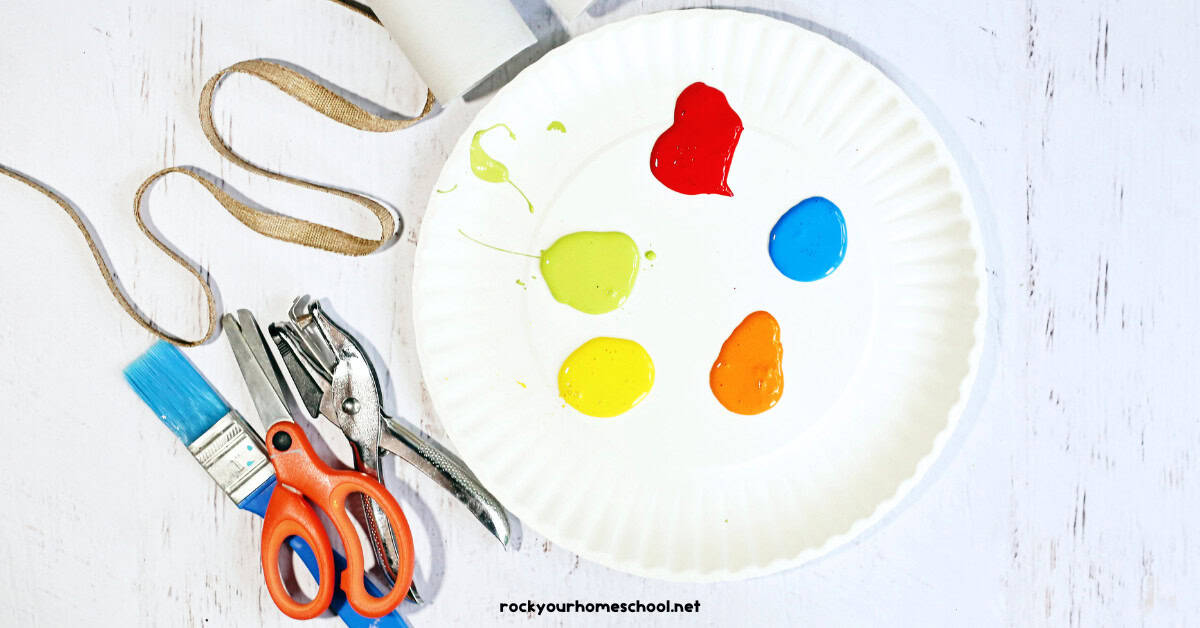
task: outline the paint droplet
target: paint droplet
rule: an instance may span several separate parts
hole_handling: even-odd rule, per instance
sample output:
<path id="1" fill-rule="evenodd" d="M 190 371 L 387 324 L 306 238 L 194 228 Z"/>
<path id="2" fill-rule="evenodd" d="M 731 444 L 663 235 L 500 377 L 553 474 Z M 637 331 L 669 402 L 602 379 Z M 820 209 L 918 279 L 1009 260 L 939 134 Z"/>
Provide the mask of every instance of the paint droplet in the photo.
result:
<path id="1" fill-rule="evenodd" d="M 527 384 L 521 381 L 517 380 L 515 382 L 523 388 L 527 388 Z"/>
<path id="2" fill-rule="evenodd" d="M 449 193 L 455 190 L 458 186 L 457 182 L 451 188 L 443 190 L 441 189 L 436 189 L 436 192 L 440 194 L 444 194 Z"/>
<path id="3" fill-rule="evenodd" d="M 520 279 L 516 279 L 516 284 L 520 286 L 524 287 L 527 285 Z"/>
<path id="4" fill-rule="evenodd" d="M 641 345 L 631 340 L 607 337 L 597 337 L 586 342 L 569 355 L 559 370 L 558 383 L 560 397 L 568 404 L 583 414 L 595 417 L 613 417 L 630 410 L 646 397 L 653 385 L 655 376 L 653 363 L 649 355 Z"/>
<path id="5" fill-rule="evenodd" d="M 560 121 L 555 120 L 549 123 L 546 130 L 549 131 L 557 131 L 562 133 L 566 133 L 566 129 L 564 124 Z"/>
<path id="6" fill-rule="evenodd" d="M 651 261 L 655 260 L 657 256 L 654 250 L 647 250 L 645 253 L 645 258 L 650 261 Z"/>
<path id="7" fill-rule="evenodd" d="M 811 197 L 796 204 L 781 216 L 771 231 L 769 241 L 769 255 L 776 268 L 787 277 L 796 281 L 811 282 L 828 276 L 843 262 L 847 247 L 847 231 L 844 217 L 837 205 L 822 197 Z"/>
<path id="8" fill-rule="evenodd" d="M 727 409 L 740 415 L 752 415 L 762 413 L 776 405 L 783 393 L 782 350 L 779 324 L 772 315 L 764 311 L 757 311 L 747 316 L 734 330 L 723 344 L 710 372 L 710 387 L 715 397 Z"/>
<path id="9" fill-rule="evenodd" d="M 540 266 L 542 274 L 553 297 L 558 301 L 585 313 L 602 314 L 617 309 L 631 294 L 636 278 L 639 265 L 638 245 L 627 235 L 620 232 L 584 232 L 569 233 L 556 240 L 552 246 L 542 252 Z"/>
<path id="10" fill-rule="evenodd" d="M 522 190 L 510 179 L 508 169 L 506 165 L 493 158 L 484 151 L 481 145 L 481 138 L 488 132 L 498 127 L 504 127 L 511 139 L 516 140 L 515 134 L 506 124 L 500 123 L 478 131 L 474 134 L 469 151 L 471 168 L 476 177 L 487 182 L 498 183 L 508 183 L 519 193 L 526 202 L 530 213 L 534 212 L 532 203 Z"/>
<path id="11" fill-rule="evenodd" d="M 652 149 L 650 163 L 651 173 L 667 188 L 683 194 L 712 194 L 734 196 L 726 180 L 743 127 L 741 119 L 731 107 L 722 92 L 701 82 L 696 82 L 684 89 L 677 98 L 673 124 L 659 136 Z"/>

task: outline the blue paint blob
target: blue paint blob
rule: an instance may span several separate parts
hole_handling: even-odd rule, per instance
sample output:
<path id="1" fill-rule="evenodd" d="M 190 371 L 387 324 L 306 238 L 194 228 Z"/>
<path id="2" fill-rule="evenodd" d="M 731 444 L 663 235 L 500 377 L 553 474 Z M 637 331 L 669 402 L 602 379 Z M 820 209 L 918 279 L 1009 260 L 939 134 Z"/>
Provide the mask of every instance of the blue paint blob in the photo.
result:
<path id="1" fill-rule="evenodd" d="M 844 260 L 847 244 L 847 233 L 844 217 L 840 209 L 832 202 L 822 197 L 811 197 L 800 202 L 783 214 L 771 230 L 769 242 L 769 254 L 773 263 L 783 275 L 797 281 L 810 282 L 829 276 Z"/>

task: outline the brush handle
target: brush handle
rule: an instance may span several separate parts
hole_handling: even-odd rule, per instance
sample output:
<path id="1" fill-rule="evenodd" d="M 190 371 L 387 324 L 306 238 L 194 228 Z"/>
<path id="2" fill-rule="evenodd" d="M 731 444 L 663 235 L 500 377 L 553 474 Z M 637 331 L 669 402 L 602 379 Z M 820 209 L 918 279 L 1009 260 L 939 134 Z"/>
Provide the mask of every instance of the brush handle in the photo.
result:
<path id="1" fill-rule="evenodd" d="M 335 612 L 349 628 L 408 628 L 396 610 L 379 618 L 367 618 L 356 612 L 347 602 L 344 592 L 336 584 L 340 582 L 342 572 L 346 567 L 346 559 L 334 550 L 333 555 L 335 565 L 335 590 L 329 609 Z M 276 485 L 276 480 L 274 477 L 237 506 L 241 509 L 265 517 L 266 510 Z M 288 545 L 301 560 L 314 578 L 319 578 L 319 569 L 316 557 L 309 546 L 303 539 L 293 536 L 288 539 Z M 364 585 L 371 595 L 378 597 L 383 594 L 369 579 L 364 577 Z"/>

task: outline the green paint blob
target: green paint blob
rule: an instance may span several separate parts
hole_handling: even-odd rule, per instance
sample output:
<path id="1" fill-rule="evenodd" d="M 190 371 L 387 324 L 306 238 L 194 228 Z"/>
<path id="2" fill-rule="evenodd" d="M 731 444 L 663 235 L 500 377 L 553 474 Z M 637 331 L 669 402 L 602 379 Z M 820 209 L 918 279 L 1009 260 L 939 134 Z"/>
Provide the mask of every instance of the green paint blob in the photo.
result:
<path id="1" fill-rule="evenodd" d="M 639 265 L 639 253 L 636 243 L 626 234 L 619 232 L 590 232 L 584 231 L 562 236 L 549 248 L 542 252 L 540 268 L 552 295 L 555 299 L 584 313 L 601 314 L 615 310 L 629 297 L 634 285 Z"/>
<path id="2" fill-rule="evenodd" d="M 521 194 L 522 198 L 526 201 L 529 211 L 533 213 L 533 205 L 525 194 L 509 177 L 508 168 L 502 163 L 494 159 L 483 150 L 480 143 L 483 135 L 498 127 L 503 127 L 508 133 L 510 138 L 516 140 L 515 134 L 506 124 L 500 123 L 476 132 L 473 137 L 469 151 L 471 168 L 476 177 L 488 182 L 497 183 L 508 183 Z"/>
<path id="3" fill-rule="evenodd" d="M 449 193 L 455 190 L 458 186 L 457 182 L 455 185 L 454 185 L 450 188 L 445 190 L 437 189 L 436 192 L 440 194 L 444 194 Z"/>
<path id="4" fill-rule="evenodd" d="M 562 236 L 539 256 L 503 248 L 479 240 L 458 229 L 459 234 L 478 245 L 503 253 L 539 259 L 543 278 L 553 297 L 558 301 L 585 313 L 602 314 L 614 310 L 624 303 L 632 291 L 637 275 L 640 257 L 636 243 L 623 232 L 576 232 Z M 525 288 L 526 284 L 518 278 L 515 283 Z"/>
<path id="5" fill-rule="evenodd" d="M 657 256 L 654 250 L 647 250 L 645 253 L 645 258 L 650 261 L 651 261 L 655 260 Z"/>
<path id="6" fill-rule="evenodd" d="M 566 133 L 566 129 L 564 124 L 560 121 L 555 120 L 551 122 L 547 127 L 546 131 L 557 131 L 562 133 Z"/>

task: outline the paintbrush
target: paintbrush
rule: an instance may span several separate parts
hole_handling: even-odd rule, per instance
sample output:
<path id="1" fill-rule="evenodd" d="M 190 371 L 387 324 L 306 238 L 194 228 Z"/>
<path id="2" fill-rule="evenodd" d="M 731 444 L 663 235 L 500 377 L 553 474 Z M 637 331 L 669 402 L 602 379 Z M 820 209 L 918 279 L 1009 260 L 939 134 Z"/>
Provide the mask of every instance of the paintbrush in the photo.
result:
<path id="1" fill-rule="evenodd" d="M 173 345 L 160 341 L 131 363 L 124 371 L 127 382 L 165 426 L 171 430 L 239 508 L 263 517 L 276 483 L 274 469 L 268 459 L 262 440 L 237 412 L 229 407 L 192 364 Z M 347 603 L 344 593 L 338 588 L 329 607 L 351 628 L 402 627 L 407 626 L 396 611 L 374 619 L 361 616 Z M 318 564 L 313 552 L 300 537 L 288 537 L 288 544 L 314 577 L 318 577 Z M 340 575 L 346 564 L 344 558 L 335 552 L 335 582 L 340 582 Z M 364 583 L 371 595 L 378 597 L 383 594 L 367 579 Z"/>

